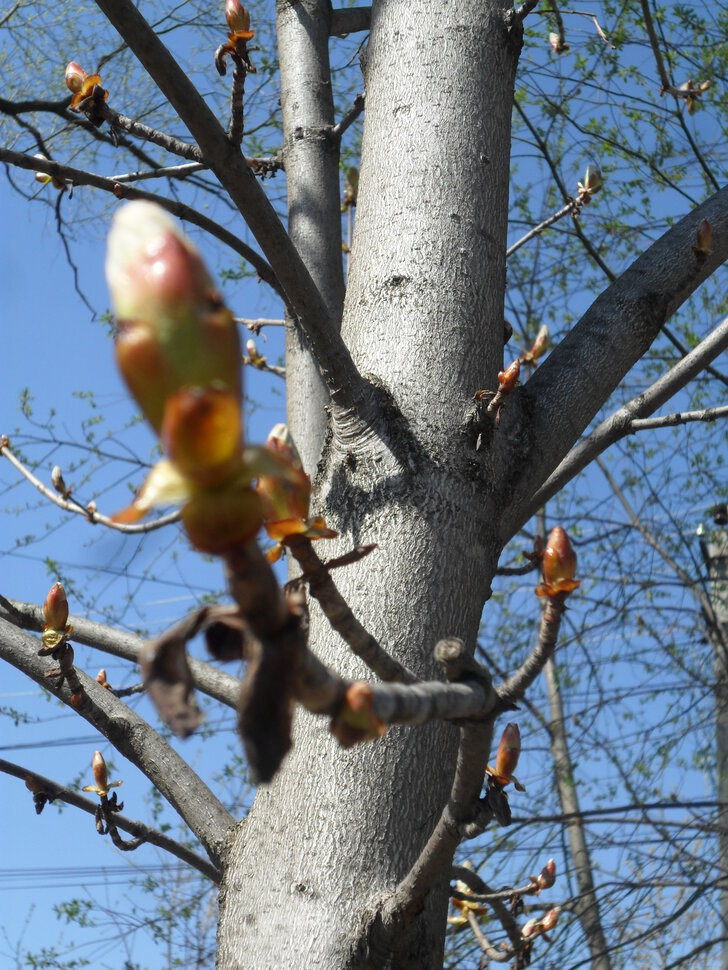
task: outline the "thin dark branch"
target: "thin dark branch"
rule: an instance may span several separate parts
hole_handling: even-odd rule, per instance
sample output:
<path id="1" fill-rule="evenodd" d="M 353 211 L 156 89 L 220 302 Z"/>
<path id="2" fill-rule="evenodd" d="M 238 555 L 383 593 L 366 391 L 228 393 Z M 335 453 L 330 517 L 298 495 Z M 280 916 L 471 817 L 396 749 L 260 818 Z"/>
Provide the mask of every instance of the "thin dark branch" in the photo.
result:
<path id="1" fill-rule="evenodd" d="M 393 658 L 359 622 L 339 592 L 331 576 L 319 558 L 310 540 L 297 539 L 289 544 L 291 554 L 299 564 L 309 585 L 311 594 L 319 603 L 330 624 L 341 636 L 355 654 L 361 658 L 374 673 L 387 682 L 415 683 L 420 679 Z"/>
<path id="2" fill-rule="evenodd" d="M 53 489 L 41 482 L 17 457 L 12 451 L 6 437 L 0 435 L 0 456 L 5 457 L 44 497 L 64 511 L 80 515 L 87 519 L 90 524 L 100 524 L 107 528 L 129 534 L 134 534 L 150 532 L 174 523 L 180 519 L 180 513 L 176 511 L 145 523 L 126 524 L 116 522 L 108 516 L 98 512 L 94 506 L 85 507 L 74 499 L 61 496 Z"/>
<path id="3" fill-rule="evenodd" d="M 134 120 L 115 111 L 103 101 L 98 108 L 100 116 L 113 128 L 123 130 L 135 137 L 152 143 L 163 148 L 167 151 L 193 162 L 203 163 L 202 153 L 199 148 L 166 133 Z"/>
<path id="4" fill-rule="evenodd" d="M 282 297 L 283 292 L 272 268 L 259 254 L 229 231 L 186 204 L 128 186 L 106 177 L 97 175 L 49 160 L 35 158 L 8 149 L 0 148 L 0 160 L 31 171 L 40 171 L 59 178 L 64 178 L 76 185 L 89 185 L 111 193 L 121 199 L 143 199 L 154 202 L 175 216 L 197 226 L 221 241 L 253 266 L 261 280 L 269 284 Z"/>
<path id="5" fill-rule="evenodd" d="M 353 105 L 340 121 L 335 125 L 332 133 L 334 137 L 340 141 L 345 132 L 363 112 L 365 105 L 365 98 L 363 93 L 358 93 L 355 97 Z"/>
<path id="6" fill-rule="evenodd" d="M 219 883 L 221 879 L 221 872 L 207 860 L 162 832 L 130 818 L 114 812 L 114 825 L 149 844 L 155 845 L 196 869 L 215 883 Z M 26 782 L 30 780 L 44 793 L 52 800 L 60 800 L 93 816 L 97 810 L 97 803 L 37 773 L 0 758 L 0 771 L 20 779 Z"/>
<path id="7" fill-rule="evenodd" d="M 566 607 L 562 594 L 554 597 L 548 596 L 540 620 L 538 643 L 517 671 L 505 682 L 496 689 L 501 703 L 516 704 L 521 700 L 527 690 L 542 670 L 555 649 L 561 622 L 561 617 Z"/>

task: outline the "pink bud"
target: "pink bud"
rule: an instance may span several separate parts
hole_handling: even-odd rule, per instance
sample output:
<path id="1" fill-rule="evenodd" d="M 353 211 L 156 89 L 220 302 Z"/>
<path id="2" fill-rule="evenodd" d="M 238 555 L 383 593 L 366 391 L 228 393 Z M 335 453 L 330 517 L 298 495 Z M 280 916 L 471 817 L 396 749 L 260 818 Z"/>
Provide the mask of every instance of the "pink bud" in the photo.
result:
<path id="1" fill-rule="evenodd" d="M 75 94 L 80 91 L 84 81 L 88 75 L 80 66 L 78 63 L 71 61 L 67 66 L 65 72 L 65 83 L 69 90 Z"/>

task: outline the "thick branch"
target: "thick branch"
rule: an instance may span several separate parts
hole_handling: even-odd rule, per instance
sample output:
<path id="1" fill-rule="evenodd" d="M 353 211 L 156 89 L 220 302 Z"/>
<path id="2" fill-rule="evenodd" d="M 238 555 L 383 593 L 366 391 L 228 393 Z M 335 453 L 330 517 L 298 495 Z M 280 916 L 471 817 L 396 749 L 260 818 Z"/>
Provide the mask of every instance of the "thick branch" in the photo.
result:
<path id="1" fill-rule="evenodd" d="M 536 492 L 523 515 L 524 522 L 542 505 L 608 447 L 621 438 L 637 430 L 681 423 L 677 416 L 666 416 L 651 423 L 635 420 L 646 418 L 689 383 L 728 346 L 728 317 L 714 331 L 668 372 L 663 375 L 646 390 L 632 399 L 603 421 L 582 441 L 570 452 L 543 486 Z M 714 414 L 683 420 L 711 420 L 720 416 L 721 409 L 710 409 Z"/>
<path id="2" fill-rule="evenodd" d="M 513 496 L 503 534 L 510 536 L 523 522 L 534 490 L 547 478 L 628 371 L 647 350 L 665 322 L 694 291 L 728 257 L 728 188 L 724 188 L 670 229 L 594 302 L 580 321 L 550 355 L 524 387 L 514 391 L 494 441 L 495 457 L 502 467 L 514 467 Z M 713 253 L 699 257 L 693 250 L 701 220 L 708 219 L 713 229 Z M 524 435 L 528 442 L 528 458 L 522 459 Z"/>
<path id="3" fill-rule="evenodd" d="M 331 13 L 330 32 L 331 36 L 345 36 L 349 34 L 369 30 L 371 21 L 371 6 L 360 6 L 354 7 L 333 9 Z"/>
<path id="4" fill-rule="evenodd" d="M 287 301 L 301 326 L 311 347 L 334 402 L 344 408 L 356 410 L 364 420 L 373 406 L 367 388 L 338 332 L 318 289 L 265 194 L 238 149 L 234 146 L 184 70 L 180 67 L 130 0 L 97 0 L 97 4 L 128 45 L 188 128 L 207 162 L 243 216 L 271 265 L 286 295 Z"/>
<path id="5" fill-rule="evenodd" d="M 216 867 L 221 865 L 223 847 L 227 832 L 236 822 L 206 785 L 158 733 L 130 708 L 81 671 L 76 671 L 83 689 L 84 699 L 80 709 L 71 704 L 71 691 L 65 683 L 57 686 L 45 675 L 49 668 L 47 660 L 37 655 L 39 644 L 37 639 L 0 619 L 0 658 L 10 663 L 72 708 L 108 739 L 120 753 L 144 773 L 178 813 L 200 841 Z"/>
<path id="6" fill-rule="evenodd" d="M 196 869 L 215 883 L 219 883 L 222 874 L 209 861 L 158 830 L 150 827 L 143 823 L 115 813 L 114 822 L 116 827 L 150 844 L 155 845 Z M 49 796 L 49 800 L 60 800 L 93 816 L 97 810 L 97 803 L 37 773 L 10 762 L 0 759 L 0 771 L 26 781 L 31 780 L 38 789 Z"/>

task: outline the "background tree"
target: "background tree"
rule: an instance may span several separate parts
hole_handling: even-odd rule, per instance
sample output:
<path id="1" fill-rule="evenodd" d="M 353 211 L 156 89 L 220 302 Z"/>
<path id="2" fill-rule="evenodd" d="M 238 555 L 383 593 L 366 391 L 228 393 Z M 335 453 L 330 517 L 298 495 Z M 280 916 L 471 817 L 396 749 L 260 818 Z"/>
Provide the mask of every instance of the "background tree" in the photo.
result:
<path id="1" fill-rule="evenodd" d="M 673 431 L 675 445 L 653 451 L 655 438 L 625 436 L 669 400 L 694 415 L 718 400 L 726 378 L 711 363 L 726 345 L 722 280 L 715 271 L 727 255 L 720 94 L 722 51 L 722 12 L 594 6 L 597 21 L 527 4 L 517 14 L 504 4 L 375 4 L 363 63 L 366 104 L 357 213 L 343 313 L 339 161 L 342 139 L 362 105 L 353 99 L 334 112 L 328 60 L 329 37 L 370 26 L 368 10 L 330 12 L 324 4 L 278 4 L 283 153 L 290 214 L 286 235 L 236 146 L 237 100 L 226 137 L 219 95 L 202 102 L 211 82 L 194 72 L 182 44 L 175 63 L 130 5 L 99 4 L 124 39 L 124 50 L 99 26 L 97 64 L 119 76 L 108 100 L 74 117 L 64 103 L 27 101 L 28 71 L 3 106 L 20 141 L 1 155 L 7 163 L 71 180 L 130 197 L 127 180 L 92 178 L 80 169 L 31 159 L 35 151 L 87 160 L 89 139 L 109 159 L 109 121 L 145 169 L 169 163 L 168 149 L 205 171 L 177 170 L 192 208 L 166 205 L 232 247 L 286 300 L 288 417 L 307 469 L 316 469 L 314 509 L 342 533 L 327 557 L 375 541 L 379 551 L 334 575 L 346 603 L 387 654 L 369 652 L 369 663 L 384 681 L 438 678 L 431 651 L 441 637 L 456 636 L 475 649 L 483 604 L 492 592 L 479 642 L 499 689 L 466 667 L 467 689 L 376 688 L 375 712 L 390 722 L 422 696 L 441 698 L 434 723 L 390 729 L 384 739 L 343 752 L 317 719 L 297 711 L 294 749 L 241 828 L 211 793 L 186 802 L 194 777 L 183 764 L 154 773 L 145 754 L 115 732 L 112 696 L 88 684 L 100 698 L 94 725 L 150 775 L 223 871 L 218 959 L 222 966 L 310 963 L 312 953 L 325 966 L 440 966 L 450 861 L 458 842 L 482 829 L 493 802 L 475 811 L 496 718 L 547 661 L 544 640 L 529 654 L 536 620 L 530 576 L 527 603 L 495 576 L 499 558 L 510 562 L 545 527 L 562 520 L 575 535 L 588 584 L 583 609 L 569 611 L 567 658 L 548 669 L 548 707 L 536 691 L 520 721 L 526 750 L 535 751 L 548 728 L 562 815 L 569 786 L 592 805 L 597 832 L 581 822 L 604 877 L 572 842 L 559 854 L 558 841 L 576 822 L 550 816 L 552 773 L 544 756 L 527 782 L 532 813 L 498 843 L 489 829 L 479 872 L 489 885 L 522 885 L 554 853 L 576 878 L 554 898 L 565 905 L 551 952 L 537 939 L 533 957 L 556 967 L 583 942 L 584 960 L 600 966 L 638 958 L 667 965 L 715 954 L 720 870 L 706 870 L 703 842 L 718 856 L 706 797 L 692 822 L 689 792 L 700 753 L 713 750 L 711 652 L 695 642 L 696 609 L 708 607 L 696 545 L 685 542 L 696 511 L 724 496 L 714 441 L 723 429 Z M 501 379 L 504 301 L 519 344 L 505 363 L 529 347 L 545 321 L 555 348 L 535 372 L 525 359 L 520 389 Z M 346 678 L 372 677 L 313 606 L 309 640 L 318 657 Z M 227 194 L 260 248 L 249 251 L 233 218 L 227 232 L 200 217 L 200 198 L 207 191 Z M 3 655 L 40 680 L 46 675 L 31 640 L 3 624 Z M 152 86 L 131 89 L 131 51 L 180 119 L 169 125 Z M 160 138 L 115 113 L 125 92 L 137 118 L 184 139 Z M 524 961 L 522 922 L 505 921 L 505 930 L 486 928 L 490 941 L 508 937 Z M 276 166 L 258 138 L 242 142 L 258 173 Z M 523 20 L 534 31 L 521 58 L 511 142 L 511 110 Z M 582 172 L 598 158 L 608 188 L 591 200 L 598 184 Z M 38 612 L 7 609 L 7 616 L 26 626 L 38 622 Z M 293 692 L 321 711 L 320 696 L 299 681 Z M 608 686 L 609 679 L 643 685 L 643 698 Z M 625 810 L 607 829 L 600 800 Z M 614 456 L 603 471 L 586 471 L 610 444 Z M 669 572 L 646 569 L 643 541 Z M 511 168 L 511 258 L 504 288 Z M 191 7 L 198 44 L 209 24 Z M 155 25 L 166 41 L 177 25 L 169 17 Z M 565 702 L 569 762 L 558 728 Z M 543 221 L 565 206 L 567 212 L 545 235 Z M 21 37 L 19 9 L 4 24 Z M 587 489 L 562 491 L 578 473 Z M 207 688 L 230 702 L 230 685 Z M 262 38 L 262 70 L 274 67 Z M 315 397 L 312 359 L 323 378 Z M 544 914 L 537 896 L 526 915 Z M 538 226 L 528 245 L 512 245 Z M 155 738 L 141 723 L 134 737 Z M 548 500 L 546 519 L 530 521 Z"/>

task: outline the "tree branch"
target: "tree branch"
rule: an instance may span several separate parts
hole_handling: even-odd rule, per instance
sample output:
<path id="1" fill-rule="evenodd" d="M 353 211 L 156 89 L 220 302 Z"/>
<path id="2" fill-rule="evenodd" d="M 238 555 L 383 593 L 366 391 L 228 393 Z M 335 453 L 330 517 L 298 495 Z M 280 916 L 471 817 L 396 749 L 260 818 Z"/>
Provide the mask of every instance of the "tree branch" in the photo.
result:
<path id="1" fill-rule="evenodd" d="M 354 33 L 369 30 L 371 21 L 371 5 L 345 8 L 336 8 L 331 11 L 330 35 L 341 37 Z"/>
<path id="2" fill-rule="evenodd" d="M 109 740 L 116 749 L 143 772 L 178 813 L 200 841 L 216 867 L 221 865 L 223 848 L 227 832 L 236 822 L 216 797 L 197 775 L 157 732 L 132 710 L 80 670 L 76 671 L 83 690 L 83 702 L 78 709 L 71 701 L 71 691 L 65 683 L 57 685 L 45 675 L 49 668 L 46 659 L 37 655 L 39 644 L 35 638 L 0 618 L 0 656 L 73 709 Z"/>
<path id="3" fill-rule="evenodd" d="M 97 4 L 125 41 L 187 127 L 201 150 L 205 161 L 217 177 L 244 218 L 279 280 L 290 306 L 307 338 L 335 404 L 358 413 L 359 419 L 366 420 L 375 407 L 368 386 L 359 373 L 311 276 L 262 189 L 238 149 L 231 142 L 188 76 L 180 67 L 130 0 L 97 0 Z"/>
<path id="4" fill-rule="evenodd" d="M 540 621 L 538 642 L 536 646 L 517 671 L 506 681 L 496 689 L 501 704 L 517 704 L 542 670 L 555 649 L 561 622 L 561 617 L 566 607 L 562 594 L 547 597 Z"/>
<path id="5" fill-rule="evenodd" d="M 330 624 L 342 637 L 356 655 L 366 663 L 368 667 L 384 681 L 407 683 L 415 683 L 420 679 L 393 658 L 359 622 L 341 595 L 332 578 L 315 551 L 310 540 L 299 539 L 289 543 L 288 547 L 301 568 L 312 595 L 319 603 Z"/>
<path id="6" fill-rule="evenodd" d="M 113 656 L 138 664 L 146 641 L 133 634 L 113 629 L 104 624 L 94 622 L 71 614 L 68 621 L 73 627 L 73 640 Z M 194 686 L 203 693 L 233 709 L 237 706 L 240 684 L 237 678 L 195 658 L 188 658 Z M 22 629 L 39 632 L 43 629 L 44 619 L 42 607 L 33 604 L 10 599 L 0 595 L 0 618 Z"/>
<path id="7" fill-rule="evenodd" d="M 253 266 L 259 277 L 284 298 L 281 286 L 272 268 L 256 251 L 240 240 L 231 232 L 186 204 L 131 187 L 106 177 L 97 175 L 49 160 L 32 157 L 0 147 L 0 160 L 24 169 L 41 172 L 71 181 L 75 185 L 88 185 L 111 193 L 120 199 L 144 199 L 155 203 L 179 218 L 197 226 L 221 241 Z"/>
<path id="8" fill-rule="evenodd" d="M 634 431 L 682 423 L 679 415 L 670 415 L 655 419 L 651 422 L 637 421 L 650 415 L 690 382 L 728 346 L 728 316 L 718 327 L 684 358 L 643 392 L 636 396 L 603 421 L 569 453 L 540 489 L 535 493 L 522 517 L 524 523 L 541 506 L 614 442 Z M 682 420 L 711 420 L 723 416 L 724 408 L 717 408 L 702 412 L 693 412 L 696 416 Z"/>
<path id="9" fill-rule="evenodd" d="M 529 498 L 557 465 L 624 376 L 648 349 L 666 320 L 728 256 L 728 188 L 724 188 L 671 228 L 624 272 L 595 302 L 523 387 L 515 390 L 503 415 L 500 431 L 493 439 L 494 458 L 502 467 L 514 467 L 513 495 L 502 533 L 508 537 L 519 528 L 531 503 Z M 698 228 L 703 218 L 710 222 L 713 232 L 713 251 L 705 257 L 694 252 Z M 525 437 L 527 457 L 523 458 Z"/>
<path id="10" fill-rule="evenodd" d="M 116 827 L 148 843 L 164 850 L 195 869 L 217 884 L 221 879 L 221 872 L 207 860 L 162 832 L 139 821 L 127 818 L 120 814 L 114 813 L 114 823 Z M 0 759 L 0 771 L 27 782 L 30 780 L 38 787 L 31 790 L 39 790 L 49 796 L 49 800 L 60 800 L 95 817 L 97 809 L 97 803 L 58 783 L 16 764 Z"/>
<path id="11" fill-rule="evenodd" d="M 110 529 L 129 534 L 150 532 L 174 523 L 180 519 L 180 513 L 176 511 L 144 523 L 127 524 L 115 522 L 112 518 L 97 511 L 94 507 L 95 503 L 85 507 L 74 499 L 70 498 L 65 498 L 39 480 L 15 455 L 11 450 L 6 436 L 0 436 L 0 456 L 5 457 L 44 497 L 64 511 L 80 515 L 92 524 L 100 524 Z"/>

